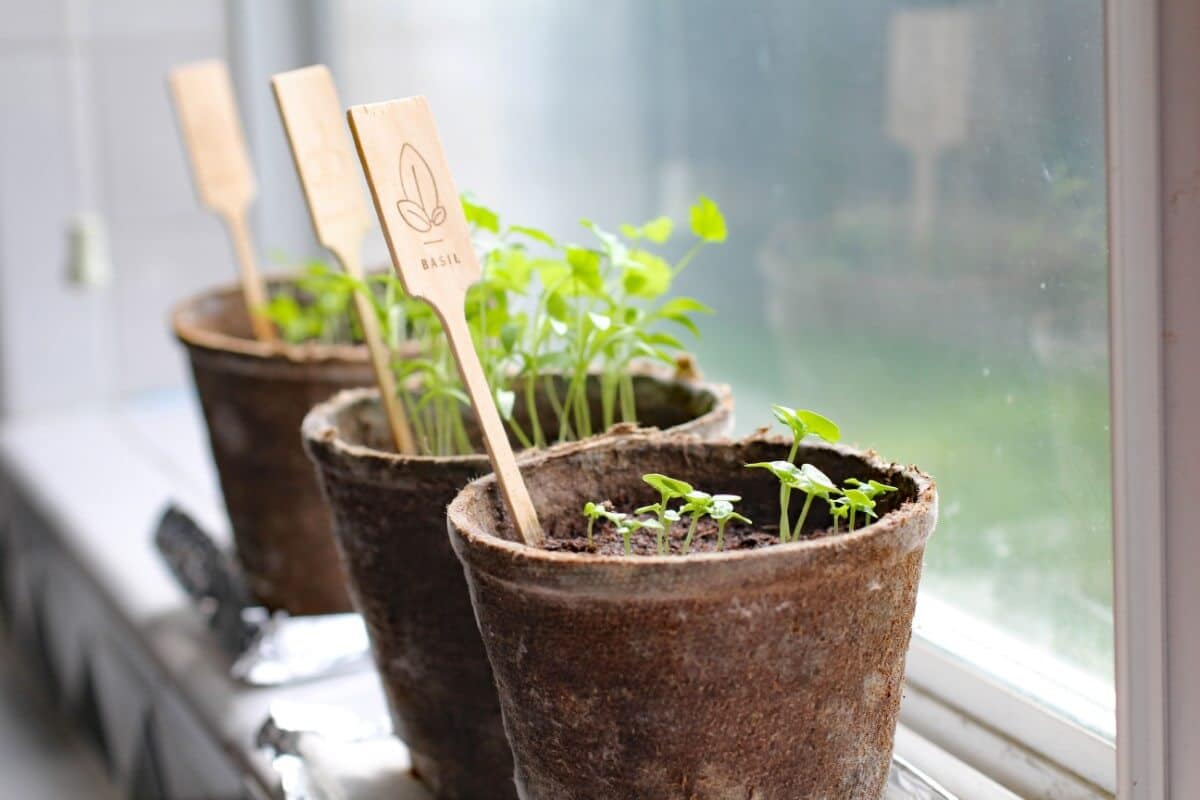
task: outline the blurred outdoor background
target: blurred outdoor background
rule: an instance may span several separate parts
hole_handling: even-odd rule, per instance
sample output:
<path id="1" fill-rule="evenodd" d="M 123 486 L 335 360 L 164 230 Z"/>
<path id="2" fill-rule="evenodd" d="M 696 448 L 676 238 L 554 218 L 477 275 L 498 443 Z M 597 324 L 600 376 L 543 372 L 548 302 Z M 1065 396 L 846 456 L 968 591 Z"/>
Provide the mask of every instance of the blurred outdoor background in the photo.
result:
<path id="1" fill-rule="evenodd" d="M 197 207 L 165 86 L 165 73 L 177 63 L 214 56 L 230 60 L 261 186 L 254 219 L 263 258 L 318 256 L 267 82 L 272 73 L 320 61 L 330 65 L 347 105 L 421 93 L 430 98 L 458 182 L 513 221 L 586 242 L 577 220 L 587 216 L 609 228 L 667 213 L 680 220 L 701 191 L 719 201 L 729 222 L 730 240 L 694 263 L 682 288 L 717 308 L 696 348 L 707 377 L 733 383 L 743 432 L 768 422 L 770 402 L 817 409 L 840 422 L 847 439 L 924 468 L 939 480 L 943 518 L 928 552 L 927 592 L 1106 682 L 1111 680 L 1111 582 L 1102 41 L 1102 4 L 1097 0 L 938 2 L 882 0 L 699 0 L 355 2 L 195 2 L 68 0 L 34 3 L 0 2 L 0 402 L 8 416 L 104 405 L 188 387 L 182 354 L 167 332 L 168 308 L 191 291 L 235 279 L 231 252 L 216 218 Z"/>

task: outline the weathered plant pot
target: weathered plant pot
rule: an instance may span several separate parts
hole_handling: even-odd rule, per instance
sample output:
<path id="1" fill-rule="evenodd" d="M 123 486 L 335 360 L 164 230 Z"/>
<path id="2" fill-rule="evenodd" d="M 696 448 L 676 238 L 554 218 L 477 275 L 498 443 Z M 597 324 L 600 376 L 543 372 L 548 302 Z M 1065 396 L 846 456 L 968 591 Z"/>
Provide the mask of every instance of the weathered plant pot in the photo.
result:
<path id="1" fill-rule="evenodd" d="M 886 783 L 924 545 L 935 524 L 937 499 L 933 481 L 923 474 L 844 447 L 803 446 L 799 455 L 839 482 L 849 477 L 884 479 L 901 490 L 880 500 L 880 520 L 855 532 L 780 545 L 679 556 L 610 556 L 530 548 L 515 540 L 491 475 L 471 483 L 448 507 L 451 542 L 464 564 L 477 619 L 496 680 L 523 800 L 724 800 L 879 799 Z M 622 511 L 659 499 L 640 479 L 644 473 L 663 472 L 712 491 L 742 494 L 741 511 L 756 521 L 778 520 L 778 483 L 762 470 L 744 470 L 744 463 L 787 458 L 787 442 L 765 437 L 707 443 L 693 437 L 634 434 L 556 448 L 525 463 L 522 469 L 548 538 L 582 533 L 581 507 L 588 500 L 610 500 Z M 816 503 L 806 531 L 829 526 L 828 512 Z"/>
<path id="2" fill-rule="evenodd" d="M 486 455 L 440 458 L 403 456 L 381 449 L 387 435 L 376 391 L 347 391 L 312 410 L 303 424 L 305 444 L 318 469 L 357 606 L 366 621 L 397 733 L 409 746 L 416 774 L 441 798 L 460 800 L 505 800 L 514 796 L 512 759 L 504 734 L 493 677 L 479 637 L 460 565 L 445 534 L 445 506 L 473 478 L 491 470 Z M 728 389 L 641 376 L 635 382 L 640 417 L 648 423 L 706 435 L 725 434 L 732 422 L 732 399 Z"/>
<path id="3" fill-rule="evenodd" d="M 372 385 L 374 378 L 364 346 L 272 343 L 254 340 L 240 288 L 227 287 L 197 295 L 180 303 L 171 314 L 174 331 L 187 350 L 235 540 L 236 551 L 253 593 L 267 608 L 285 610 L 293 614 L 316 614 L 349 611 L 351 605 L 319 488 L 298 440 L 299 427 L 309 408 L 342 389 Z"/>

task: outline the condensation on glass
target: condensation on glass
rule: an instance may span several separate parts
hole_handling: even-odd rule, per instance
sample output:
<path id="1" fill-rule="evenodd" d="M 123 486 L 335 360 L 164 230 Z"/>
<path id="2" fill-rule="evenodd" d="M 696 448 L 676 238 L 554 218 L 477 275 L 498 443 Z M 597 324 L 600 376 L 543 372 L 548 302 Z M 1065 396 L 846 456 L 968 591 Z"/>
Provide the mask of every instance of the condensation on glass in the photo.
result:
<path id="1" fill-rule="evenodd" d="M 708 375 L 734 384 L 743 429 L 767 423 L 771 401 L 818 409 L 839 420 L 848 438 L 935 474 L 942 496 L 942 521 L 928 552 L 926 591 L 1107 684 L 1112 663 L 1102 37 L 1102 3 L 1028 0 L 985 2 L 642 2 L 607 3 L 427 4 L 362 3 L 345 15 L 336 46 L 338 73 L 351 103 L 420 92 L 430 98 L 461 184 L 518 222 L 542 225 L 567 238 L 588 239 L 576 222 L 585 215 L 610 226 L 668 212 L 679 218 L 697 192 L 719 199 L 730 221 L 731 239 L 691 267 L 681 287 L 718 309 L 696 348 Z"/>

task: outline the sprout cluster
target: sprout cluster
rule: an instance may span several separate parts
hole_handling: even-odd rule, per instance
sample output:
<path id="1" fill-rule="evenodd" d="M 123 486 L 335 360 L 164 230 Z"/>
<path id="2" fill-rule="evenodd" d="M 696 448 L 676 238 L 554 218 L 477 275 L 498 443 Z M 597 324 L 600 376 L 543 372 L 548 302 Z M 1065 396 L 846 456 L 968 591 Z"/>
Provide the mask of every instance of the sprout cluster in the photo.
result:
<path id="1" fill-rule="evenodd" d="M 828 503 L 836 534 L 840 519 L 848 519 L 849 531 L 854 531 L 858 514 L 872 518 L 877 518 L 875 497 L 883 493 L 897 491 L 895 487 L 872 480 L 864 483 L 854 478 L 847 479 L 840 489 L 828 476 L 815 466 L 807 463 L 797 466 L 795 462 L 801 441 L 808 435 L 814 435 L 830 443 L 840 440 L 840 430 L 836 424 L 816 412 L 776 405 L 771 409 L 777 420 L 785 425 L 792 434 L 793 440 L 787 461 L 759 462 L 745 465 L 750 468 L 766 469 L 778 479 L 780 484 L 780 518 L 779 531 L 780 541 L 784 543 L 798 540 L 814 499 L 820 499 Z M 798 519 L 793 527 L 790 521 L 789 502 L 792 491 L 802 491 L 806 497 Z"/>
<path id="2" fill-rule="evenodd" d="M 699 336 L 695 317 L 712 311 L 693 297 L 667 297 L 676 279 L 706 245 L 726 240 L 726 223 L 716 203 L 702 195 L 690 209 L 689 227 L 692 240 L 683 255 L 673 263 L 655 251 L 670 245 L 677 226 L 664 215 L 638 226 L 625 224 L 615 234 L 586 219 L 580 223 L 594 243 L 587 245 L 561 242 L 542 230 L 522 225 L 502 225 L 497 213 L 465 195 L 461 201 L 482 266 L 482 280 L 469 290 L 465 310 L 474 341 L 499 410 L 511 433 L 523 447 L 543 447 L 553 442 L 587 437 L 616 423 L 638 421 L 632 364 L 639 359 L 675 364 L 684 345 L 674 333 L 681 330 Z M 344 331 L 353 291 L 368 291 L 391 345 L 407 340 L 419 342 L 422 357 L 393 360 L 402 402 L 424 453 L 434 455 L 473 453 L 464 418 L 470 406 L 438 317 L 425 303 L 408 298 L 392 274 L 373 275 L 364 283 L 326 268 L 304 293 L 315 299 L 307 308 L 292 298 L 275 299 L 265 311 L 290 341 L 305 341 L 329 331 Z M 599 374 L 600 406 L 597 416 L 589 404 L 587 385 L 592 373 Z M 539 392 L 547 398 L 553 415 L 554 436 L 538 402 Z M 514 412 L 522 403 L 528 423 L 520 424 Z"/>
<path id="3" fill-rule="evenodd" d="M 898 489 L 873 479 L 864 482 L 854 478 L 847 478 L 840 487 L 820 469 L 809 463 L 795 465 L 801 441 L 812 434 L 833 444 L 840 439 L 840 429 L 831 420 L 815 412 L 777 405 L 772 407 L 775 417 L 791 431 L 793 438 L 788 459 L 746 464 L 747 468 L 768 470 L 779 481 L 780 543 L 799 541 L 814 499 L 823 500 L 828 506 L 836 535 L 841 520 L 846 520 L 850 532 L 854 531 L 860 515 L 864 519 L 877 518 L 875 498 Z M 735 511 L 733 504 L 741 500 L 740 496 L 699 491 L 685 481 L 656 473 L 643 475 L 643 481 L 659 492 L 659 502 L 636 509 L 633 516 L 611 510 L 604 503 L 587 502 L 583 512 L 588 521 L 588 542 L 592 544 L 593 526 L 597 519 L 609 520 L 624 537 L 626 555 L 631 554 L 631 538 L 634 531 L 645 528 L 657 531 L 657 552 L 661 555 L 669 553 L 668 542 L 671 526 L 687 518 L 688 528 L 681 550 L 683 555 L 689 552 L 700 519 L 707 515 L 718 523 L 717 550 L 723 550 L 725 524 L 735 519 L 750 525 L 750 520 Z M 800 491 L 806 496 L 798 518 L 792 525 L 789 507 L 793 491 Z M 651 519 L 638 519 L 642 514 L 653 514 Z M 672 501 L 680 501 L 678 506 L 671 508 Z"/>
<path id="4" fill-rule="evenodd" d="M 724 548 L 724 531 L 730 521 L 737 520 L 750 525 L 750 520 L 735 511 L 734 506 L 742 498 L 728 494 L 712 494 L 696 489 L 689 483 L 657 473 L 643 475 L 642 480 L 660 493 L 660 502 L 637 508 L 632 515 L 612 511 L 603 503 L 587 502 L 582 513 L 588 520 L 588 542 L 593 543 L 593 523 L 598 519 L 608 520 L 623 537 L 625 554 L 632 554 L 632 534 L 639 529 L 654 530 L 657 535 L 657 553 L 662 556 L 669 552 L 668 541 L 671 528 L 675 524 L 686 519 L 688 527 L 682 550 L 683 555 L 689 552 L 700 520 L 706 516 L 714 520 L 718 527 L 716 546 L 719 551 Z M 654 515 L 646 520 L 635 515 Z M 673 501 L 680 501 L 676 508 L 670 507 Z"/>

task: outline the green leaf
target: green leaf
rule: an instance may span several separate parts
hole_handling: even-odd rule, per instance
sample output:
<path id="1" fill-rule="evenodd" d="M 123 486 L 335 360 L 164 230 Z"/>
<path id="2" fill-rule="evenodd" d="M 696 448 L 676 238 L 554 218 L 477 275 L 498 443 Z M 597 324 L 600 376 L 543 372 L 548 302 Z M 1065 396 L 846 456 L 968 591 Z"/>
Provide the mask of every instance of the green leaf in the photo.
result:
<path id="1" fill-rule="evenodd" d="M 721 499 L 714 499 L 711 506 L 708 510 L 708 515 L 718 522 L 722 520 L 731 518 L 734 514 L 734 506 L 730 501 Z"/>
<path id="2" fill-rule="evenodd" d="M 860 510 L 873 510 L 876 504 L 864 491 L 857 489 L 849 489 L 844 492 L 844 496 L 851 507 Z"/>
<path id="3" fill-rule="evenodd" d="M 578 293 L 580 285 L 595 293 L 600 293 L 604 290 L 602 274 L 600 268 L 601 254 L 596 251 L 579 247 L 571 246 L 566 249 L 567 261 L 570 268 L 572 281 L 576 284 L 575 288 Z"/>
<path id="4" fill-rule="evenodd" d="M 627 293 L 639 298 L 652 299 L 659 297 L 669 289 L 673 277 L 670 265 L 661 257 L 643 250 L 632 250 L 624 264 L 625 268 L 622 278 L 623 287 Z"/>
<path id="5" fill-rule="evenodd" d="M 685 316 L 680 316 L 676 317 L 667 317 L 667 321 L 674 323 L 686 329 L 697 339 L 701 338 L 701 331 L 694 321 Z"/>
<path id="6" fill-rule="evenodd" d="M 592 232 L 603 244 L 606 252 L 615 260 L 623 258 L 627 248 L 625 244 L 615 235 L 603 229 L 590 220 L 584 219 L 579 222 L 582 226 Z"/>
<path id="7" fill-rule="evenodd" d="M 607 331 L 610 327 L 612 323 L 611 319 L 607 316 L 593 312 L 588 312 L 588 317 L 595 328 L 600 331 Z"/>
<path id="8" fill-rule="evenodd" d="M 662 317 L 671 318 L 691 313 L 714 314 L 713 308 L 691 297 L 676 297 L 668 300 L 658 309 L 657 314 Z"/>
<path id="9" fill-rule="evenodd" d="M 840 431 L 837 425 L 824 416 L 812 411 L 801 409 L 794 409 L 780 405 L 772 405 L 772 412 L 779 421 L 789 427 L 797 441 L 810 434 L 815 435 L 832 443 L 837 441 L 840 437 Z"/>
<path id="10" fill-rule="evenodd" d="M 474 227 L 499 234 L 499 219 L 496 213 L 484 206 L 476 202 L 468 195 L 464 193 L 461 197 L 461 204 L 468 223 Z"/>
<path id="11" fill-rule="evenodd" d="M 544 231 L 532 227 L 519 225 L 513 225 L 508 229 L 511 233 L 520 235 L 542 243 L 550 247 L 557 247 L 554 238 Z"/>
<path id="12" fill-rule="evenodd" d="M 690 220 L 692 232 L 699 238 L 705 241 L 718 243 L 726 241 L 727 233 L 725 219 L 716 203 L 706 196 L 701 195 L 690 210 Z"/>
<path id="13" fill-rule="evenodd" d="M 663 244 L 669 239 L 673 231 L 674 222 L 667 216 L 660 216 L 646 223 L 641 227 L 640 231 L 643 236 L 650 241 L 656 244 Z"/>
<path id="14" fill-rule="evenodd" d="M 865 483 L 855 478 L 849 478 L 844 482 L 848 486 L 855 487 L 868 497 L 873 499 L 881 494 L 895 492 L 899 490 L 895 487 L 872 479 Z"/>
<path id="15" fill-rule="evenodd" d="M 645 342 L 655 345 L 672 348 L 678 350 L 683 349 L 683 344 L 679 339 L 668 333 L 657 331 L 649 334 L 643 337 Z"/>
<path id="16" fill-rule="evenodd" d="M 513 391 L 504 389 L 498 389 L 494 391 L 495 397 L 496 405 L 502 419 L 506 421 L 511 420 L 515 404 L 516 395 Z"/>
<path id="17" fill-rule="evenodd" d="M 619 227 L 621 234 L 630 239 L 635 240 L 641 238 L 641 230 L 637 227 L 627 223 L 622 223 Z"/>
<path id="18" fill-rule="evenodd" d="M 806 425 L 808 433 L 815 435 L 831 443 L 837 442 L 840 438 L 840 429 L 834 422 L 820 414 L 809 410 L 797 409 L 794 414 Z"/>
<path id="19" fill-rule="evenodd" d="M 570 313 L 570 306 L 564 297 L 559 292 L 555 292 L 548 295 L 546 299 L 546 309 L 548 314 L 553 320 L 564 321 L 567 319 Z"/>
<path id="20" fill-rule="evenodd" d="M 501 329 L 499 338 L 502 346 L 505 352 L 510 353 L 513 351 L 520 338 L 522 330 L 521 326 L 514 322 L 507 322 Z"/>
<path id="21" fill-rule="evenodd" d="M 800 469 L 802 476 L 809 486 L 806 490 L 815 493 L 820 494 L 840 491 L 835 484 L 826 474 L 812 464 L 804 463 Z"/>
<path id="22" fill-rule="evenodd" d="M 637 341 L 634 345 L 634 349 L 636 353 L 651 359 L 657 360 L 669 365 L 675 365 L 675 360 L 672 354 L 650 345 L 643 341 Z"/>
<path id="23" fill-rule="evenodd" d="M 682 497 L 693 491 L 692 485 L 680 480 L 658 473 L 650 473 L 642 476 L 642 480 L 660 493 L 669 497 Z"/>
<path id="24" fill-rule="evenodd" d="M 799 488 L 803 482 L 800 469 L 789 461 L 778 460 L 769 462 L 758 462 L 746 464 L 745 467 L 765 469 L 770 472 L 783 483 L 794 488 Z"/>

